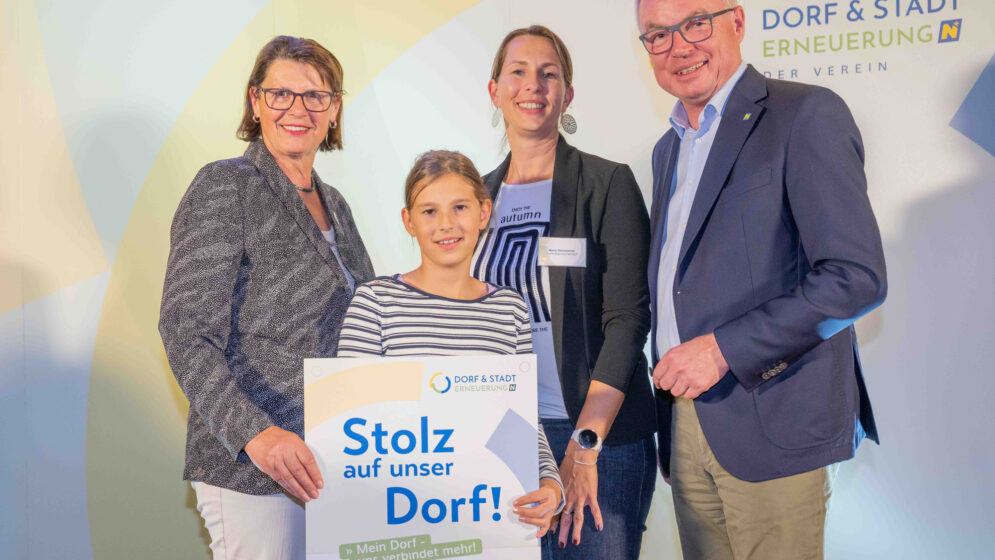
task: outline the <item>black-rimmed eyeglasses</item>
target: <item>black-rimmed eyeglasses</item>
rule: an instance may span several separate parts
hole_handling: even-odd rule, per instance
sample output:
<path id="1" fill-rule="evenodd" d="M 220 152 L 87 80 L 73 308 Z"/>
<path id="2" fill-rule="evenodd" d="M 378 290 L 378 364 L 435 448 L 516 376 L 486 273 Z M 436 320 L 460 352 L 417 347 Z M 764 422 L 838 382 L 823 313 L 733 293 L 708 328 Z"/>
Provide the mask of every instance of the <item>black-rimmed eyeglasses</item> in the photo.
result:
<path id="1" fill-rule="evenodd" d="M 695 43 L 705 41 L 711 37 L 713 30 L 712 19 L 736 9 L 735 7 L 708 14 L 702 14 L 689 17 L 675 25 L 651 29 L 638 37 L 646 49 L 651 54 L 662 54 L 668 52 L 673 46 L 675 32 L 679 33 L 687 43 Z"/>
<path id="2" fill-rule="evenodd" d="M 272 110 L 286 110 L 290 108 L 299 96 L 306 110 L 314 112 L 322 112 L 328 110 L 333 99 L 342 95 L 343 91 L 330 91 L 314 90 L 302 92 L 296 92 L 283 88 L 255 88 L 261 93 L 266 104 Z"/>

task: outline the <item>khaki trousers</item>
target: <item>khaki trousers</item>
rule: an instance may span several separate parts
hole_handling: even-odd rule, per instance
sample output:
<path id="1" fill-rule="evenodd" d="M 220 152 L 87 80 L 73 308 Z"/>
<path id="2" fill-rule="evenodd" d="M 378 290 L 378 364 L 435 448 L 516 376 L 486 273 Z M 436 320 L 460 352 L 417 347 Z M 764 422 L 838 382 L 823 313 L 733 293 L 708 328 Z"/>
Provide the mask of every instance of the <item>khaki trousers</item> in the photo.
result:
<path id="1" fill-rule="evenodd" d="M 823 559 L 825 521 L 829 497 L 838 468 L 836 464 L 792 476 L 760 482 L 745 482 L 730 474 L 718 463 L 704 436 L 692 400 L 678 397 L 673 406 L 671 473 L 673 499 L 684 559 L 731 560 Z"/>

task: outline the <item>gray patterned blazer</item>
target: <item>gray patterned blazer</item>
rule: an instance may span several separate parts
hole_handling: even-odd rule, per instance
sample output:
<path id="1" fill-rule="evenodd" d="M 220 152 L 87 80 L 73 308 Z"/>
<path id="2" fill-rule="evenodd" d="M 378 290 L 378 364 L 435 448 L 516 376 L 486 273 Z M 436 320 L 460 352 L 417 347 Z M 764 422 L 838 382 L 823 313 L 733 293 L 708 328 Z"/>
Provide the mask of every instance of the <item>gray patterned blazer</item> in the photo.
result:
<path id="1" fill-rule="evenodd" d="M 334 357 L 341 322 L 352 295 L 344 273 L 292 184 L 260 140 L 251 143 L 242 157 L 210 163 L 200 170 L 180 203 L 171 226 L 171 243 L 162 300 L 159 328 L 171 368 L 190 404 L 184 477 L 249 494 L 281 493 L 281 488 L 253 465 L 242 448 L 261 431 L 273 424 L 303 436 L 303 395 L 302 360 L 307 357 Z M 335 189 L 321 182 L 311 171 L 332 221 L 342 260 L 358 285 L 374 277 L 372 266 L 345 200 Z"/>

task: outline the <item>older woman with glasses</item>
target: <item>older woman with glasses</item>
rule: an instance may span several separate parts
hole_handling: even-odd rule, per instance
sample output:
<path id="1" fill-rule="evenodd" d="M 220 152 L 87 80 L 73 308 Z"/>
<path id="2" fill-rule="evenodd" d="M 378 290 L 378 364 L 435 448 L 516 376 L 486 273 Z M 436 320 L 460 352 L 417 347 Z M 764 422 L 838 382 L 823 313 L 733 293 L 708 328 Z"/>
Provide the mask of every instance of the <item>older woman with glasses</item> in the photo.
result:
<path id="1" fill-rule="evenodd" d="M 242 157 L 210 163 L 199 171 L 180 203 L 172 225 L 170 251 L 161 306 L 160 329 L 170 366 L 190 403 L 184 479 L 191 480 L 215 558 L 304 558 L 304 511 L 302 503 L 318 497 L 324 483 L 313 456 L 303 441 L 303 358 L 333 356 L 342 319 L 356 285 L 373 278 L 372 266 L 342 194 L 323 182 L 312 168 L 317 151 L 342 148 L 342 68 L 335 56 L 313 40 L 281 36 L 270 41 L 259 53 L 246 87 L 243 118 L 237 135 L 250 143 Z"/>

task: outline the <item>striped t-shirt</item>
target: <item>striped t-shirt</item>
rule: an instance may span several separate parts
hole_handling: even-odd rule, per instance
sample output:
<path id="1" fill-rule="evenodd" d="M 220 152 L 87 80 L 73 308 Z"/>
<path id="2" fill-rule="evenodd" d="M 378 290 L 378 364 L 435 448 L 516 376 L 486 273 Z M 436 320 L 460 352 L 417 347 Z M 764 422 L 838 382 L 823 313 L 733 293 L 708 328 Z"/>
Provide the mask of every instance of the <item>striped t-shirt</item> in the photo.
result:
<path id="1" fill-rule="evenodd" d="M 427 293 L 394 278 L 380 277 L 358 287 L 347 310 L 338 343 L 337 357 L 404 356 L 448 356 L 494 354 L 526 354 L 532 352 L 531 327 L 525 302 L 517 292 L 506 288 L 497 288 L 480 298 L 472 300 L 456 300 Z M 562 488 L 557 466 L 541 424 L 539 430 L 539 477 L 554 479 Z"/>
<path id="2" fill-rule="evenodd" d="M 528 312 L 523 299 L 511 289 L 499 288 L 476 300 L 455 300 L 427 293 L 393 278 L 381 277 L 358 287 L 347 311 L 339 337 L 338 356 L 421 356 L 432 355 L 449 356 L 483 354 L 519 354 L 532 352 L 531 330 Z"/>

